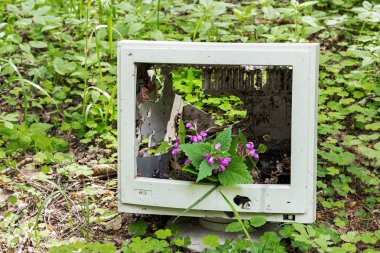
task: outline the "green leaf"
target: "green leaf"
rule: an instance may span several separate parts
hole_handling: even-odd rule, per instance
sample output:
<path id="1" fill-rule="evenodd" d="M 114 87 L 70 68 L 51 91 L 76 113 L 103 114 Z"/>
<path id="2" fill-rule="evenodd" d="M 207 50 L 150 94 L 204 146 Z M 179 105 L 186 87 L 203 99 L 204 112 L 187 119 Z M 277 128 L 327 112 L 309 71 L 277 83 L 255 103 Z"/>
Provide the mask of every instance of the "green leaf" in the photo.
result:
<path id="1" fill-rule="evenodd" d="M 178 135 L 180 144 L 184 144 L 185 143 L 186 131 L 185 125 L 182 119 L 179 121 L 178 130 Z"/>
<path id="2" fill-rule="evenodd" d="M 264 216 L 253 216 L 250 220 L 250 225 L 254 227 L 260 227 L 264 225 L 267 221 L 266 217 Z"/>
<path id="3" fill-rule="evenodd" d="M 378 239 L 375 237 L 373 233 L 369 232 L 366 232 L 361 235 L 361 241 L 368 244 L 374 244 L 376 243 Z"/>
<path id="4" fill-rule="evenodd" d="M 183 167 L 182 167 L 181 171 L 190 173 L 196 175 L 198 175 L 198 172 L 190 162 L 189 164 L 188 164 Z"/>
<path id="5" fill-rule="evenodd" d="M 259 144 L 258 148 L 257 149 L 258 153 L 265 153 L 267 149 L 267 146 L 263 144 Z"/>
<path id="6" fill-rule="evenodd" d="M 222 151 L 227 151 L 229 150 L 231 145 L 232 139 L 231 134 L 232 128 L 231 126 L 227 128 L 222 132 L 218 134 L 213 142 L 214 144 L 219 143 L 221 144 L 221 148 L 219 149 Z"/>
<path id="7" fill-rule="evenodd" d="M 245 146 L 248 142 L 242 131 L 239 129 L 239 134 L 238 134 L 240 142 L 241 142 L 242 146 Z"/>
<path id="8" fill-rule="evenodd" d="M 56 72 L 62 75 L 67 75 L 65 74 L 72 73 L 76 68 L 76 64 L 72 62 L 69 62 L 59 57 L 56 57 L 53 62 L 53 65 Z"/>
<path id="9" fill-rule="evenodd" d="M 183 247 L 185 244 L 185 240 L 181 238 L 180 238 L 173 240 L 173 243 L 178 247 Z"/>
<path id="10" fill-rule="evenodd" d="M 225 229 L 225 232 L 239 232 L 243 230 L 243 228 L 241 224 L 241 222 L 240 224 L 237 220 L 236 222 L 233 222 L 227 225 Z"/>
<path id="11" fill-rule="evenodd" d="M 253 181 L 249 171 L 247 170 L 247 166 L 243 163 L 243 158 L 237 156 L 233 156 L 230 164 L 226 169 L 225 171 L 221 172 L 218 173 L 218 177 L 221 184 L 224 185 L 233 185 L 247 183 L 252 183 Z"/>
<path id="12" fill-rule="evenodd" d="M 141 220 L 136 221 L 132 222 L 131 222 L 128 227 L 128 232 L 134 234 L 134 236 L 141 236 L 145 234 L 148 227 L 148 225 L 145 221 Z"/>
<path id="13" fill-rule="evenodd" d="M 201 163 L 201 162 L 205 160 L 203 156 L 208 153 L 210 153 L 210 144 L 206 143 L 193 143 L 191 144 L 181 144 L 180 147 L 185 153 L 187 157 L 191 160 L 193 165 L 195 166 L 199 166 Z"/>
<path id="14" fill-rule="evenodd" d="M 360 239 L 360 238 L 357 233 L 358 232 L 352 231 L 351 231 L 347 232 L 347 233 L 340 236 L 341 239 L 346 242 L 351 242 L 355 243 L 359 241 Z"/>
<path id="15" fill-rule="evenodd" d="M 375 131 L 380 129 L 380 122 L 378 122 L 374 123 L 365 125 L 365 129 L 367 130 L 371 130 Z"/>
<path id="16" fill-rule="evenodd" d="M 209 176 L 211 176 L 212 172 L 212 170 L 218 168 L 218 164 L 216 163 L 212 164 L 214 165 L 209 165 L 207 160 L 205 159 L 204 158 L 199 167 L 199 169 L 198 176 L 196 182 L 198 182 L 203 179 Z"/>
<path id="17" fill-rule="evenodd" d="M 319 25 L 316 22 L 316 18 L 315 18 L 311 16 L 302 16 L 301 21 L 306 24 L 314 27 L 316 27 Z"/>
<path id="18" fill-rule="evenodd" d="M 338 175 L 340 173 L 339 169 L 338 169 L 333 166 L 329 166 L 331 167 L 327 167 L 327 174 L 332 175 L 330 176 Z"/>
<path id="19" fill-rule="evenodd" d="M 23 13 L 26 14 L 32 10 L 33 10 L 33 9 L 35 5 L 35 4 L 34 0 L 30 0 L 28 1 L 23 1 L 21 5 Z"/>
<path id="20" fill-rule="evenodd" d="M 236 154 L 237 152 L 237 148 L 236 148 L 238 144 L 239 140 L 239 136 L 234 136 L 236 137 L 232 138 L 231 146 L 228 152 L 232 155 Z"/>
<path id="21" fill-rule="evenodd" d="M 172 233 L 170 229 L 161 229 L 157 231 L 156 230 L 155 235 L 156 235 L 158 239 L 166 239 L 171 236 L 172 236 Z"/>
<path id="22" fill-rule="evenodd" d="M 157 149 L 153 149 L 153 148 L 148 151 L 149 155 L 150 154 L 167 153 L 167 150 L 170 146 L 169 142 L 165 141 L 161 142 L 159 146 L 158 145 Z"/>
<path id="23" fill-rule="evenodd" d="M 213 235 L 207 235 L 207 236 L 202 238 L 203 245 L 204 244 L 212 248 L 215 248 L 219 246 L 220 245 L 219 240 L 219 236 Z"/>
<path id="24" fill-rule="evenodd" d="M 33 123 L 30 127 L 30 132 L 32 133 L 36 133 L 40 134 L 44 133 L 53 127 L 53 125 L 44 123 Z"/>
<path id="25" fill-rule="evenodd" d="M 30 41 L 29 44 L 31 47 L 38 48 L 47 48 L 47 43 L 42 41 Z"/>

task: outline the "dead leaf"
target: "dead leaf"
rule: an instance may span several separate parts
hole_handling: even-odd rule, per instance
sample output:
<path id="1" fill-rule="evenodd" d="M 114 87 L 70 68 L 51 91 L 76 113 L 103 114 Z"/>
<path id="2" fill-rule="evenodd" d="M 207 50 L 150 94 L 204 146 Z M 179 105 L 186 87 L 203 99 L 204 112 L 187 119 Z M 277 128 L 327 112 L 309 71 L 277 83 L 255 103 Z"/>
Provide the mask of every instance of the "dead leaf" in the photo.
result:
<path id="1" fill-rule="evenodd" d="M 105 228 L 107 230 L 119 230 L 121 228 L 122 224 L 122 222 L 123 220 L 121 215 L 118 216 L 111 220 L 103 223 L 102 224 Z"/>

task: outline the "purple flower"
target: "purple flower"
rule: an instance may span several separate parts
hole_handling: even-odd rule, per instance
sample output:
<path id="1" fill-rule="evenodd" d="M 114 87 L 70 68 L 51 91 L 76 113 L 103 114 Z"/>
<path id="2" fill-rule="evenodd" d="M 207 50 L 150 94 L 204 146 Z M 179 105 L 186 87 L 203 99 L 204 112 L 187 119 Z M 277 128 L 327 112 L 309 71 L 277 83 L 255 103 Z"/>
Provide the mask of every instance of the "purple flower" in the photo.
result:
<path id="1" fill-rule="evenodd" d="M 179 139 L 179 137 L 177 136 L 174 144 L 173 145 L 174 148 L 178 148 L 180 144 Z"/>
<path id="2" fill-rule="evenodd" d="M 259 156 L 256 150 L 254 149 L 249 152 L 249 156 L 250 156 L 256 159 L 257 161 L 259 158 Z"/>
<path id="3" fill-rule="evenodd" d="M 222 164 L 227 167 L 231 161 L 231 158 L 229 157 L 227 157 L 223 159 Z"/>
<path id="4" fill-rule="evenodd" d="M 215 174 L 217 174 L 218 173 L 218 169 L 213 169 L 212 173 Z"/>
<path id="5" fill-rule="evenodd" d="M 254 149 L 254 143 L 252 142 L 248 142 L 246 145 L 246 149 L 249 150 L 249 151 Z"/>
<path id="6" fill-rule="evenodd" d="M 213 165 L 214 163 L 214 157 L 211 157 L 208 159 L 208 163 L 209 165 Z"/>
<path id="7" fill-rule="evenodd" d="M 221 145 L 222 144 L 218 143 L 216 145 L 215 143 L 214 149 L 216 150 L 220 149 Z"/>
<path id="8" fill-rule="evenodd" d="M 203 130 L 198 134 L 202 137 L 207 137 L 207 135 L 206 131 Z"/>
<path id="9" fill-rule="evenodd" d="M 187 122 L 185 126 L 187 129 L 192 129 L 193 127 L 192 123 L 188 122 Z"/>
<path id="10" fill-rule="evenodd" d="M 174 157 L 176 157 L 179 153 L 179 149 L 178 148 L 174 148 L 171 152 Z"/>
<path id="11" fill-rule="evenodd" d="M 227 167 L 231 161 L 231 158 L 230 157 L 222 158 L 218 156 L 217 159 L 220 165 L 223 165 L 223 167 Z"/>
<path id="12" fill-rule="evenodd" d="M 199 141 L 197 136 L 195 134 L 194 136 L 190 136 L 190 141 L 194 143 L 198 143 Z"/>
<path id="13" fill-rule="evenodd" d="M 187 164 L 191 163 L 191 160 L 187 158 L 184 163 L 183 165 L 187 165 Z"/>
<path id="14" fill-rule="evenodd" d="M 226 169 L 224 165 L 220 164 L 219 167 L 219 171 L 224 171 Z"/>
<path id="15" fill-rule="evenodd" d="M 208 160 L 209 159 L 211 158 L 211 155 L 209 154 L 205 154 L 203 157 Z"/>
<path id="16" fill-rule="evenodd" d="M 196 118 L 193 122 L 195 126 L 198 126 L 199 124 L 199 120 L 197 119 Z"/>

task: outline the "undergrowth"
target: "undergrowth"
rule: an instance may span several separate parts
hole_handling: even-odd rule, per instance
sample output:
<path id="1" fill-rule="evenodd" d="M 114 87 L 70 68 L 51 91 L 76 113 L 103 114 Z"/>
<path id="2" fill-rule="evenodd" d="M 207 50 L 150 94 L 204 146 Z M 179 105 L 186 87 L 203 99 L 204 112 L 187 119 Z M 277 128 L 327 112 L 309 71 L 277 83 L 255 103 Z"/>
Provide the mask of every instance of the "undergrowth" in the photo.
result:
<path id="1" fill-rule="evenodd" d="M 375 2 L 350 0 L 290 1 L 261 0 L 257 1 L 170 0 L 166 1 L 71 0 L 67 1 L 39 0 L 16 1 L 2 0 L 0 18 L 0 184 L 0 247 L 3 252 L 45 252 L 51 248 L 51 252 L 114 252 L 117 248 L 124 252 L 170 252 L 174 251 L 185 252 L 190 242 L 172 230 L 164 229 L 165 217 L 146 217 L 149 226 L 137 235 L 132 222 L 141 216 L 116 213 L 117 202 L 115 174 L 112 165 L 117 161 L 116 82 L 116 42 L 121 39 L 198 41 L 217 42 L 318 42 L 321 46 L 319 83 L 318 130 L 318 200 L 317 221 L 311 225 L 293 224 L 282 225 L 274 232 L 266 232 L 250 252 L 379 252 L 380 246 L 379 219 L 380 109 L 380 40 L 379 36 L 380 6 Z M 212 98 L 200 95 L 200 85 L 195 81 L 189 83 L 189 76 L 198 74 L 182 71 L 174 75 L 177 88 L 187 101 L 195 102 L 197 106 L 220 115 L 217 122 L 232 121 L 244 117 L 240 102 L 234 97 Z M 210 248 L 205 252 L 242 252 L 250 247 L 247 240 L 220 242 L 218 237 L 210 235 L 202 241 Z M 246 221 L 245 225 L 250 228 L 253 222 Z"/>

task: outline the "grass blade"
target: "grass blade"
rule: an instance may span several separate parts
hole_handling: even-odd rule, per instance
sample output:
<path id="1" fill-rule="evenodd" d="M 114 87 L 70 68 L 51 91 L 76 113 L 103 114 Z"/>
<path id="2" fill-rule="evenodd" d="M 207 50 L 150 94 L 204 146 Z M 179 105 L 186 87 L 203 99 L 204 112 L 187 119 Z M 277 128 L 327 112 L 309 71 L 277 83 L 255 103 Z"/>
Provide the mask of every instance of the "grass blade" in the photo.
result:
<path id="1" fill-rule="evenodd" d="M 236 218 L 241 225 L 245 234 L 251 243 L 252 247 L 253 246 L 253 242 L 252 239 L 249 234 L 239 214 L 236 209 L 233 205 L 223 193 L 219 190 L 220 194 L 222 195 L 224 199 L 227 203 L 233 212 Z"/>
<path id="2" fill-rule="evenodd" d="M 197 200 L 184 211 L 174 219 L 172 223 L 175 223 L 177 219 L 185 214 L 197 205 L 213 192 L 215 190 L 221 185 L 218 184 L 216 185 L 207 192 L 201 197 Z"/>

